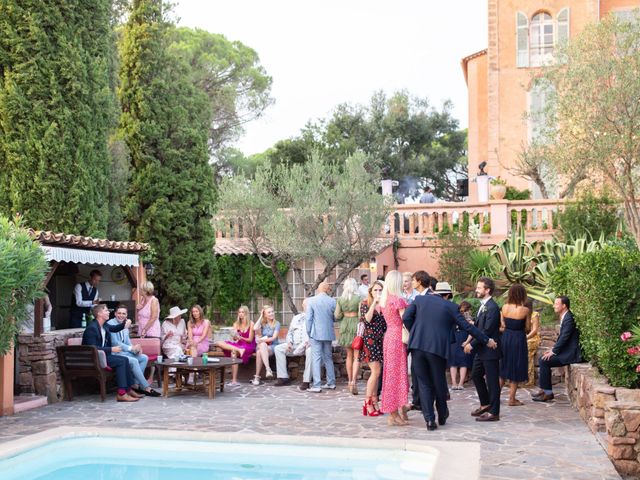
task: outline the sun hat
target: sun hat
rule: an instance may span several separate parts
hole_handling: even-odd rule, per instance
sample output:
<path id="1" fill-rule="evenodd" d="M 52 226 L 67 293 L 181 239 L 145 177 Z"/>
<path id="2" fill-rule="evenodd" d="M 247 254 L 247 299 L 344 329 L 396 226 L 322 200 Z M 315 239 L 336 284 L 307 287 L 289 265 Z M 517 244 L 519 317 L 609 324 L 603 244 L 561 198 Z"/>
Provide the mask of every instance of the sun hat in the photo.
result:
<path id="1" fill-rule="evenodd" d="M 436 284 L 435 293 L 438 294 L 448 294 L 452 293 L 451 285 L 447 282 L 439 282 Z"/>
<path id="2" fill-rule="evenodd" d="M 182 315 L 188 311 L 187 309 L 180 309 L 180 307 L 176 306 L 170 308 L 169 314 L 164 318 L 168 319 L 172 319 L 174 318 Z"/>

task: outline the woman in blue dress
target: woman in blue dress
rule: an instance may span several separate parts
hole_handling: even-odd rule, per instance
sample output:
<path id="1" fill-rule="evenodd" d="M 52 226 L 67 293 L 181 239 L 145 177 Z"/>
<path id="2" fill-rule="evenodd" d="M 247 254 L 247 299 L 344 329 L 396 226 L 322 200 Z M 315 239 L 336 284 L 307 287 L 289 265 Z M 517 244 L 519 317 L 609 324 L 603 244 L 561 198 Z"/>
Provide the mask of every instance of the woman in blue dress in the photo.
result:
<path id="1" fill-rule="evenodd" d="M 501 339 L 502 359 L 500 371 L 501 381 L 509 380 L 509 406 L 515 406 L 524 405 L 516 397 L 518 383 L 528 382 L 528 354 L 526 333 L 530 328 L 531 310 L 525 306 L 527 295 L 524 286 L 520 284 L 514 284 L 509 289 L 507 295 L 507 301 L 501 309 L 501 325 L 502 335 Z"/>

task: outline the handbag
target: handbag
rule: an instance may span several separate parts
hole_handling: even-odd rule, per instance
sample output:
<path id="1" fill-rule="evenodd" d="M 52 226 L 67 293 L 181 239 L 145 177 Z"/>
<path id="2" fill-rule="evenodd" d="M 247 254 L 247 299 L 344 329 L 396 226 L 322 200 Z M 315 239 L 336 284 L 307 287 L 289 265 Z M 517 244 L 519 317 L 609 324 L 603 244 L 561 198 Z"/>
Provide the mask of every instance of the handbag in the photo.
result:
<path id="1" fill-rule="evenodd" d="M 402 343 L 408 346 L 410 333 L 407 328 L 403 325 L 402 328 Z"/>
<path id="2" fill-rule="evenodd" d="M 363 321 L 359 322 L 357 327 L 356 336 L 352 342 L 351 347 L 352 349 L 357 350 L 361 350 L 363 346 L 363 337 L 365 326 L 363 322 L 361 322 Z"/>

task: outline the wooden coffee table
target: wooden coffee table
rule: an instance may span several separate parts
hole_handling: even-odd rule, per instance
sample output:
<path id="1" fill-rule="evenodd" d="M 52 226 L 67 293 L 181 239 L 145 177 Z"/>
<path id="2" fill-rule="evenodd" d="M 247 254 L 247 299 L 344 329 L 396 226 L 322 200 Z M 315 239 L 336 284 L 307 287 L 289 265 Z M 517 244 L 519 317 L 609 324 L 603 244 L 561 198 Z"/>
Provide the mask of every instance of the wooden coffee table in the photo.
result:
<path id="1" fill-rule="evenodd" d="M 182 384 L 182 373 L 194 373 L 201 372 L 208 380 L 208 384 L 204 385 L 210 399 L 214 399 L 216 391 L 216 379 L 220 371 L 220 391 L 224 392 L 224 387 L 225 369 L 231 365 L 243 363 L 240 359 L 213 357 L 220 361 L 212 361 L 211 357 L 206 365 L 202 363 L 202 358 L 194 358 L 191 366 L 184 362 L 177 362 L 173 360 L 165 360 L 163 363 L 155 365 L 163 370 L 163 396 L 166 397 L 171 393 L 176 393 L 181 391 L 187 387 Z M 169 393 L 169 368 L 176 368 L 176 385 L 173 391 Z M 196 384 L 189 390 L 200 390 Z"/>

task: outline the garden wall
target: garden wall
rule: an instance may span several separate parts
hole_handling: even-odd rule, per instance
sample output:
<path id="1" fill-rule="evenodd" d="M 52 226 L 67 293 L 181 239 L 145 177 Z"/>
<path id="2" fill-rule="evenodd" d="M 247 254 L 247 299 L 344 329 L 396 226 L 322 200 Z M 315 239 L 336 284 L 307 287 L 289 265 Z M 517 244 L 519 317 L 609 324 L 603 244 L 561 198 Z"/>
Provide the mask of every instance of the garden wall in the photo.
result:
<path id="1" fill-rule="evenodd" d="M 602 433 L 608 455 L 618 471 L 623 475 L 640 476 L 640 390 L 611 386 L 606 378 L 602 375 L 589 363 L 568 365 L 567 386 L 568 394 L 572 405 L 579 411 L 580 415 L 587 424 L 594 434 Z"/>

